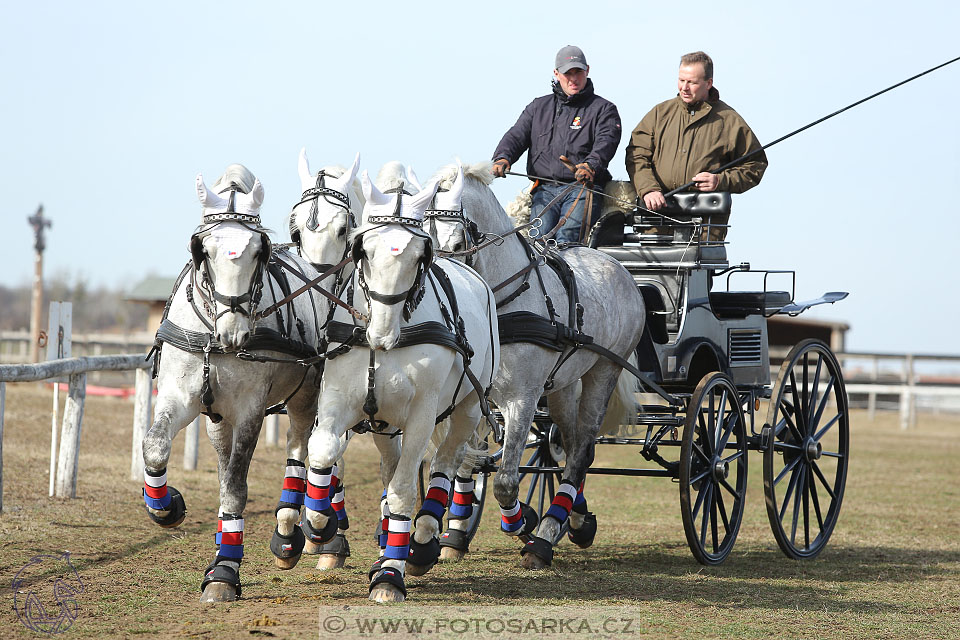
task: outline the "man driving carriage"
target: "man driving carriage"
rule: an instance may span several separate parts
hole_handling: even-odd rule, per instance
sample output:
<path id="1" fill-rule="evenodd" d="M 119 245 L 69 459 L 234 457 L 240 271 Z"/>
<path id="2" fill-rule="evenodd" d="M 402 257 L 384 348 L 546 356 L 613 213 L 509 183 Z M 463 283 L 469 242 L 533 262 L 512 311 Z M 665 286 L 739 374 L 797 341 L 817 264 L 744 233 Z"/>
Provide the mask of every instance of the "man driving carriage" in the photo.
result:
<path id="1" fill-rule="evenodd" d="M 681 56 L 678 80 L 678 96 L 655 106 L 637 125 L 626 148 L 625 168 L 646 209 L 658 212 L 665 204 L 664 193 L 693 181 L 700 192 L 720 191 L 742 193 L 759 184 L 768 163 L 763 150 L 741 162 L 718 173 L 712 171 L 762 146 L 740 115 L 719 98 L 719 93 L 713 85 L 713 61 L 706 53 L 699 51 Z M 711 221 L 719 226 L 711 228 L 710 240 L 722 240 L 726 234 L 727 218 Z"/>
<path id="2" fill-rule="evenodd" d="M 593 81 L 588 78 L 589 66 L 580 47 L 567 45 L 556 54 L 552 94 L 537 98 L 529 103 L 515 124 L 504 134 L 493 155 L 493 174 L 502 178 L 524 152 L 528 151 L 527 174 L 556 182 L 538 181 L 533 188 L 531 218 L 542 217 L 541 233 L 546 233 L 555 226 L 572 206 L 573 211 L 555 237 L 558 242 L 575 242 L 579 240 L 584 217 L 595 222 L 601 209 L 601 198 L 594 198 L 590 216 L 584 216 L 586 198 L 576 188 L 548 209 L 544 209 L 566 185 L 573 181 L 597 185 L 601 190 L 611 177 L 607 167 L 617 150 L 622 134 L 620 117 L 616 105 L 594 93 Z"/>

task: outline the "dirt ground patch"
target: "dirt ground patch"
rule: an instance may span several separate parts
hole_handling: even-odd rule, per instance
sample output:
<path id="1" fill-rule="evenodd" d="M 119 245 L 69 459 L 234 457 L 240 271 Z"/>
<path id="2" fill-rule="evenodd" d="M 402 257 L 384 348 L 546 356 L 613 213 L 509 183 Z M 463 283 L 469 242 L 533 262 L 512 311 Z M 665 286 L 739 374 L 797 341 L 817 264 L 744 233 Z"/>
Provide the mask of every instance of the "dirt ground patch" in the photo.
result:
<path id="1" fill-rule="evenodd" d="M 916 430 L 900 432 L 894 414 L 869 422 L 863 413 L 853 418 L 851 468 L 840 522 L 826 550 L 815 561 L 793 562 L 781 554 L 770 532 L 763 501 L 760 456 L 752 458 L 746 512 L 735 550 L 722 566 L 705 568 L 694 562 L 684 540 L 676 485 L 665 480 L 591 476 L 586 493 L 601 525 L 595 546 L 582 551 L 565 542 L 558 546 L 553 568 L 534 574 L 520 570 L 517 544 L 499 533 L 496 509 L 489 504 L 470 555 L 461 564 L 437 566 L 425 577 L 409 579 L 409 603 L 379 610 L 406 618 L 426 611 L 433 617 L 503 616 L 503 608 L 531 621 L 558 607 L 572 616 L 612 615 L 631 619 L 633 627 L 564 633 L 572 637 L 683 637 L 954 638 L 960 636 L 960 493 L 955 465 L 960 451 L 960 420 L 923 416 Z M 182 471 L 182 436 L 177 438 L 169 471 L 170 484 L 183 492 L 189 510 L 184 524 L 175 530 L 159 530 L 144 514 L 139 482 L 129 479 L 133 405 L 130 401 L 88 396 L 81 441 L 78 499 L 62 500 L 47 498 L 51 391 L 37 384 L 7 384 L 3 452 L 3 512 L 0 516 L 1 638 L 38 637 L 18 619 L 13 580 L 26 566 L 21 592 L 33 591 L 50 608 L 55 579 L 75 590 L 76 616 L 63 637 L 347 637 L 323 622 L 350 611 L 368 611 L 366 571 L 378 555 L 373 535 L 380 492 L 377 455 L 369 436 L 355 438 L 347 454 L 347 501 L 353 554 L 344 570 L 318 572 L 307 555 L 292 572 L 275 569 L 268 546 L 283 473 L 284 452 L 261 443 L 250 469 L 241 601 L 202 608 L 198 601 L 201 572 L 214 554 L 217 496 L 215 456 L 202 434 L 199 469 Z M 637 447 L 599 447 L 596 465 L 638 465 Z M 463 636 L 446 621 L 446 628 L 427 627 L 435 637 Z M 539 627 L 506 637 L 557 635 Z M 380 630 L 359 637 L 406 635 L 406 630 Z M 83 588 L 71 582 L 65 551 Z"/>

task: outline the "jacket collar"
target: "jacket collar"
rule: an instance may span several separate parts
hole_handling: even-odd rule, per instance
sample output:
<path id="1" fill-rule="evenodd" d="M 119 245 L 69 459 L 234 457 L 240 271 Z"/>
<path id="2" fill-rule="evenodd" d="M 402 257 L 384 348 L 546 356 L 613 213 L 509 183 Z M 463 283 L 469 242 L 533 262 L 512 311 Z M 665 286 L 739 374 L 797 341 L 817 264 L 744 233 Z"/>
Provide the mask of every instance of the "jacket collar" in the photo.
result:
<path id="1" fill-rule="evenodd" d="M 556 80 L 552 81 L 552 87 L 553 93 L 562 104 L 578 105 L 585 102 L 594 95 L 594 87 L 591 79 L 588 77 L 586 85 L 580 92 L 572 96 L 566 95 Z"/>

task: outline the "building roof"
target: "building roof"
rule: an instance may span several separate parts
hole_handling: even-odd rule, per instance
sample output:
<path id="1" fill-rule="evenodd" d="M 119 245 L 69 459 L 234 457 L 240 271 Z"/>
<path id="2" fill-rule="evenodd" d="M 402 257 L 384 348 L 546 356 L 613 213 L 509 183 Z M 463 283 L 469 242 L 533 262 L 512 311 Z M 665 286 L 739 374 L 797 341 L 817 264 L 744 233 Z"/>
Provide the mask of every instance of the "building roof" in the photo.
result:
<path id="1" fill-rule="evenodd" d="M 124 299 L 129 301 L 142 302 L 165 302 L 169 297 L 173 289 L 176 282 L 176 277 L 148 276 L 132 288 L 127 294 Z"/>

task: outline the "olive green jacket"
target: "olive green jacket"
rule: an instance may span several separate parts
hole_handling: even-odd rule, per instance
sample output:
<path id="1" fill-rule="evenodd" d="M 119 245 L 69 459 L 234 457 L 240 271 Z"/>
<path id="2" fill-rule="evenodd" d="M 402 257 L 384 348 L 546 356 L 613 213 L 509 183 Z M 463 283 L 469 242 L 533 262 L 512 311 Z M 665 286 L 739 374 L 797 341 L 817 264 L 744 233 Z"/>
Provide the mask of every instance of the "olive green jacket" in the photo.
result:
<path id="1" fill-rule="evenodd" d="M 703 171 L 711 171 L 762 146 L 744 120 L 731 108 L 720 100 L 715 88 L 711 88 L 709 98 L 691 109 L 678 96 L 655 106 L 641 121 L 633 131 L 626 149 L 626 168 L 639 196 L 658 190 L 667 192 L 691 181 L 694 176 Z M 761 151 L 743 162 L 720 173 L 717 191 L 740 193 L 758 185 L 767 166 L 766 154 Z"/>

